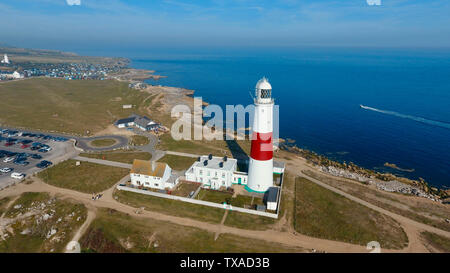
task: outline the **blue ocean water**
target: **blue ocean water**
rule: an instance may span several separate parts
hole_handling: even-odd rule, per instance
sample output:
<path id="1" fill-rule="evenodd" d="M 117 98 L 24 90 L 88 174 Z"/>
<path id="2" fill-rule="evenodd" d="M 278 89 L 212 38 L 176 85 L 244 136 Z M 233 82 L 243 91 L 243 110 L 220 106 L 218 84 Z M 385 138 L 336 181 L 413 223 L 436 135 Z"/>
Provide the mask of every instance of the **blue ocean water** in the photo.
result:
<path id="1" fill-rule="evenodd" d="M 202 96 L 205 101 L 223 106 L 229 104 L 252 104 L 249 92 L 253 93 L 255 84 L 263 76 L 267 76 L 272 85 L 275 101 L 280 107 L 280 137 L 294 139 L 299 147 L 305 148 L 341 161 L 351 161 L 367 168 L 391 172 L 413 178 L 422 177 L 432 185 L 450 187 L 450 128 L 446 128 L 444 124 L 450 124 L 450 52 L 434 50 L 329 49 L 301 49 L 291 50 L 228 51 L 154 54 L 145 51 L 132 56 L 132 67 L 156 70 L 158 74 L 169 77 L 148 83 L 182 87 L 195 90 L 195 96 Z M 403 169 L 414 169 L 414 172 L 404 172 L 384 167 L 385 162 L 393 163 Z M 361 104 L 381 111 L 376 111 L 360 108 Z"/>

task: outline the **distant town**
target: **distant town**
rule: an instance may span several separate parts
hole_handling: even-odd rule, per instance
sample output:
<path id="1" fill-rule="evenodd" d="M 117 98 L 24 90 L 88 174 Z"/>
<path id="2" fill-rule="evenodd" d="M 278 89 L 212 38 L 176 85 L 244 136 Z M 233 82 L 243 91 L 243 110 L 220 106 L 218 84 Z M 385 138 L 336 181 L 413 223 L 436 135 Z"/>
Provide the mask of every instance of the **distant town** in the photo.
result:
<path id="1" fill-rule="evenodd" d="M 4 81 L 34 77 L 62 78 L 68 80 L 104 80 L 108 74 L 118 72 L 125 67 L 123 66 L 108 64 L 78 63 L 36 63 L 32 62 L 16 63 L 5 54 L 1 62 L 0 71 L 0 80 Z"/>

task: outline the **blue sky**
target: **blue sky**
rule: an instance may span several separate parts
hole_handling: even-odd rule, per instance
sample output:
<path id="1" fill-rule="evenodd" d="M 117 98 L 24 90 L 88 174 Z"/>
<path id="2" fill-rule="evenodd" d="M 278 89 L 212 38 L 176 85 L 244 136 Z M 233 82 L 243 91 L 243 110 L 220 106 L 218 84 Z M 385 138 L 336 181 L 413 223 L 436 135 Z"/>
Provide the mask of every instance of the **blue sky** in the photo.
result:
<path id="1" fill-rule="evenodd" d="M 450 0 L 381 0 L 381 6 L 369 6 L 365 0 L 205 0 L 192 1 L 174 0 L 81 0 L 81 5 L 68 5 L 66 0 L 16 0 L 12 1 L 0 0 L 0 8 L 1 42 L 15 46 L 81 50 L 106 47 L 117 48 L 155 48 L 212 47 L 247 48 L 321 46 L 404 47 L 450 47 Z"/>

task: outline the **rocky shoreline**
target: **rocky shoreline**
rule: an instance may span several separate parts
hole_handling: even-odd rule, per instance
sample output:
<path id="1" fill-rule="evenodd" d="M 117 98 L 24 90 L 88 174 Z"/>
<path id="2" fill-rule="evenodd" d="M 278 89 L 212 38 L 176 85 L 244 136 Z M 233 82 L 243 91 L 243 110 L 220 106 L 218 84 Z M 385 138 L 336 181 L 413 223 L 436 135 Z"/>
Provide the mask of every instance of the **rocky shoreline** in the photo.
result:
<path id="1" fill-rule="evenodd" d="M 416 180 L 396 176 L 390 173 L 382 173 L 360 167 L 353 163 L 343 163 L 331 160 L 328 158 L 311 151 L 298 148 L 293 141 L 285 140 L 287 141 L 280 141 L 280 149 L 299 155 L 304 158 L 313 165 L 318 167 L 319 170 L 325 173 L 338 177 L 348 178 L 369 185 L 375 185 L 378 189 L 390 192 L 394 192 L 426 198 L 438 202 L 450 197 L 449 191 L 430 186 L 426 181 L 420 178 Z"/>

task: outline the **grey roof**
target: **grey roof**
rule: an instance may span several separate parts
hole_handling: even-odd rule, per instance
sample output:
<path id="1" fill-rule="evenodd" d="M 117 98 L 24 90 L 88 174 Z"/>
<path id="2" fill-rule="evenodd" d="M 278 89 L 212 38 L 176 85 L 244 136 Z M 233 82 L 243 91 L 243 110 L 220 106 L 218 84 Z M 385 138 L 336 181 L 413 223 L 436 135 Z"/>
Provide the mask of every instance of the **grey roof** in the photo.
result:
<path id="1" fill-rule="evenodd" d="M 193 166 L 196 167 L 212 169 L 221 170 L 225 170 L 232 171 L 234 166 L 237 164 L 237 160 L 232 158 L 227 158 L 227 162 L 223 161 L 223 157 L 214 157 L 210 160 L 209 161 L 208 156 L 200 156 L 200 161 L 196 160 Z M 223 167 L 218 166 L 222 161 L 223 163 Z M 204 163 L 205 159 L 208 163 L 205 167 Z"/>
<path id="2" fill-rule="evenodd" d="M 264 205 L 257 205 L 256 208 L 258 211 L 265 211 L 266 210 L 266 206 Z"/>
<path id="3" fill-rule="evenodd" d="M 283 162 L 277 161 L 273 161 L 273 167 L 284 168 L 285 168 L 285 163 Z"/>
<path id="4" fill-rule="evenodd" d="M 116 125 L 123 124 L 127 124 L 131 122 L 134 122 L 135 121 L 135 117 L 130 117 L 122 119 L 121 119 L 115 122 L 117 123 L 115 123 Z"/>
<path id="5" fill-rule="evenodd" d="M 279 189 L 278 187 L 270 187 L 268 191 L 267 202 L 277 202 L 277 200 Z"/>

